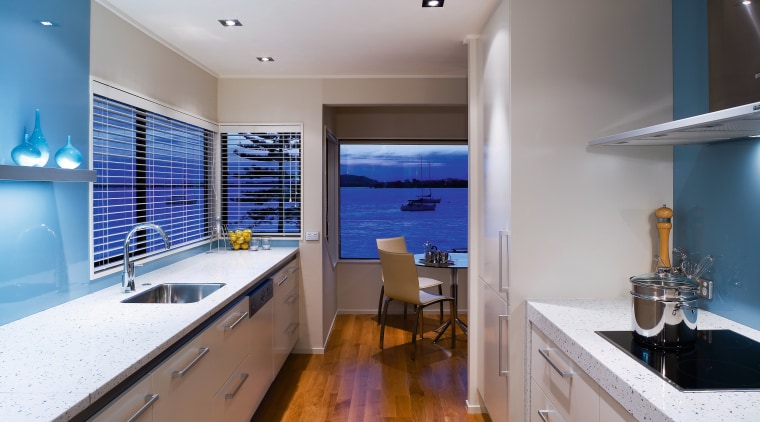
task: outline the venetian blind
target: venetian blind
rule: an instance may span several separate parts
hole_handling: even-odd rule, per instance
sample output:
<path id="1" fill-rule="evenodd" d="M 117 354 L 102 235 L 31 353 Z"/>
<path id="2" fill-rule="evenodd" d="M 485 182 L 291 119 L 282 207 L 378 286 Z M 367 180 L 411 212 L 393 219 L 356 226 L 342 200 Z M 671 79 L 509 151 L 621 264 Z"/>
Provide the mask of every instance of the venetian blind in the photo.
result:
<path id="1" fill-rule="evenodd" d="M 207 240 L 210 236 L 210 218 L 213 206 L 211 183 L 211 151 L 214 135 L 213 131 L 100 95 L 94 94 L 93 99 L 93 168 L 97 173 L 97 179 L 93 186 L 93 260 L 95 273 L 122 264 L 125 235 L 137 224 L 147 222 L 159 225 L 169 237 L 172 249 Z M 151 231 L 136 234 L 130 245 L 130 255 L 138 257 L 150 255 L 164 250 L 164 244 L 160 234 Z"/>
<path id="2" fill-rule="evenodd" d="M 222 222 L 228 230 L 249 229 L 255 234 L 264 234 L 272 236 L 301 236 L 301 140 L 302 128 L 300 124 L 295 125 L 267 125 L 221 126 L 221 155 L 222 161 L 221 202 Z"/>

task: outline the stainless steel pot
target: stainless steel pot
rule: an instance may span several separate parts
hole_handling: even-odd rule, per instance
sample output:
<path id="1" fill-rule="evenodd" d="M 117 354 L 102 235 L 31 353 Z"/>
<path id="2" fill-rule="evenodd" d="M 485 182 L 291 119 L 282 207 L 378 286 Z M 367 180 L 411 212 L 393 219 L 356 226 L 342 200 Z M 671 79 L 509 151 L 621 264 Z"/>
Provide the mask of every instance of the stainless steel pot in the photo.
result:
<path id="1" fill-rule="evenodd" d="M 688 347 L 693 345 L 697 336 L 698 296 L 698 283 L 681 275 L 665 273 L 650 273 L 629 278 L 632 285 L 632 322 L 637 340 L 645 344 L 657 347 Z"/>

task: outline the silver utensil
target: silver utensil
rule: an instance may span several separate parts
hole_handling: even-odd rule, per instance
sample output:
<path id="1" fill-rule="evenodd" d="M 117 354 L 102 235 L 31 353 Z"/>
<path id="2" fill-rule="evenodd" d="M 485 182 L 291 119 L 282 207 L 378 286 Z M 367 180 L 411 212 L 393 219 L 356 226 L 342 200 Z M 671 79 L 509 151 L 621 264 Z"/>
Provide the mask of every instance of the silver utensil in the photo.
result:
<path id="1" fill-rule="evenodd" d="M 714 262 L 714 258 L 710 255 L 706 255 L 706 256 L 702 258 L 698 264 L 697 264 L 693 274 L 693 278 L 700 278 L 710 270 Z"/>

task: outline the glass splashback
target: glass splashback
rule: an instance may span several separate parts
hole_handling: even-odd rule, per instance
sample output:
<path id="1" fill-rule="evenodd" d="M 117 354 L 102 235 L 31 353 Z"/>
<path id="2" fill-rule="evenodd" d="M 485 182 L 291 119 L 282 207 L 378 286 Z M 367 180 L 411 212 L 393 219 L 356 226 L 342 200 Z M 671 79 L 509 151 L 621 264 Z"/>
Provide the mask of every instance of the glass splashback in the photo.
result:
<path id="1" fill-rule="evenodd" d="M 82 153 L 84 163 L 89 163 L 89 60 L 90 0 L 0 1 L 0 49 L 3 55 L 0 68 L 0 165 L 14 165 L 10 152 L 34 127 L 35 109 L 40 109 L 42 129 L 53 154 L 65 145 L 68 135 Z M 0 318 L 0 325 L 43 310 L 91 291 L 88 268 L 88 186 L 84 183 L 69 183 L 0 181 Z M 54 160 L 50 160 L 46 167 L 56 167 Z M 49 21 L 52 25 L 44 26 L 40 21 Z"/>

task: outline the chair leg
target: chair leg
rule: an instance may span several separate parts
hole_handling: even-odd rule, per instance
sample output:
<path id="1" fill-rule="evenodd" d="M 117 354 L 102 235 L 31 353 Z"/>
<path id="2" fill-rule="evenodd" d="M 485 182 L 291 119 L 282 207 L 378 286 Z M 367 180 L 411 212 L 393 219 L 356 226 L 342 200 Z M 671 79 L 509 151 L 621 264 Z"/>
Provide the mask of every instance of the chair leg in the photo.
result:
<path id="1" fill-rule="evenodd" d="M 391 300 L 392 299 L 388 298 L 385 301 L 384 308 L 382 314 L 381 321 L 380 342 L 380 347 L 381 351 L 383 349 L 384 337 L 384 330 L 386 322 L 387 316 L 388 305 Z"/>
<path id="2" fill-rule="evenodd" d="M 414 324 L 412 340 L 412 349 L 411 360 L 415 360 L 416 356 L 416 342 L 418 327 L 421 321 L 422 307 L 417 305 L 416 319 Z"/>
<path id="3" fill-rule="evenodd" d="M 407 318 L 407 310 L 408 304 L 406 303 L 404 303 L 404 310 L 403 315 L 405 321 Z"/>
<path id="4" fill-rule="evenodd" d="M 378 324 L 380 321 L 382 312 L 382 308 L 384 296 L 384 285 L 382 285 L 380 294 L 378 307 L 377 318 Z"/>
<path id="5" fill-rule="evenodd" d="M 455 305 L 455 301 L 453 300 L 449 300 L 450 304 L 450 325 L 452 329 L 452 333 L 451 346 L 452 349 L 455 348 L 456 342 L 456 324 L 457 326 L 456 320 Z"/>
<path id="6" fill-rule="evenodd" d="M 439 301 L 440 312 L 440 316 L 439 321 L 442 325 L 444 318 L 444 305 L 442 300 L 440 303 Z M 438 286 L 438 294 L 442 296 L 443 295 L 442 286 L 440 283 Z"/>

